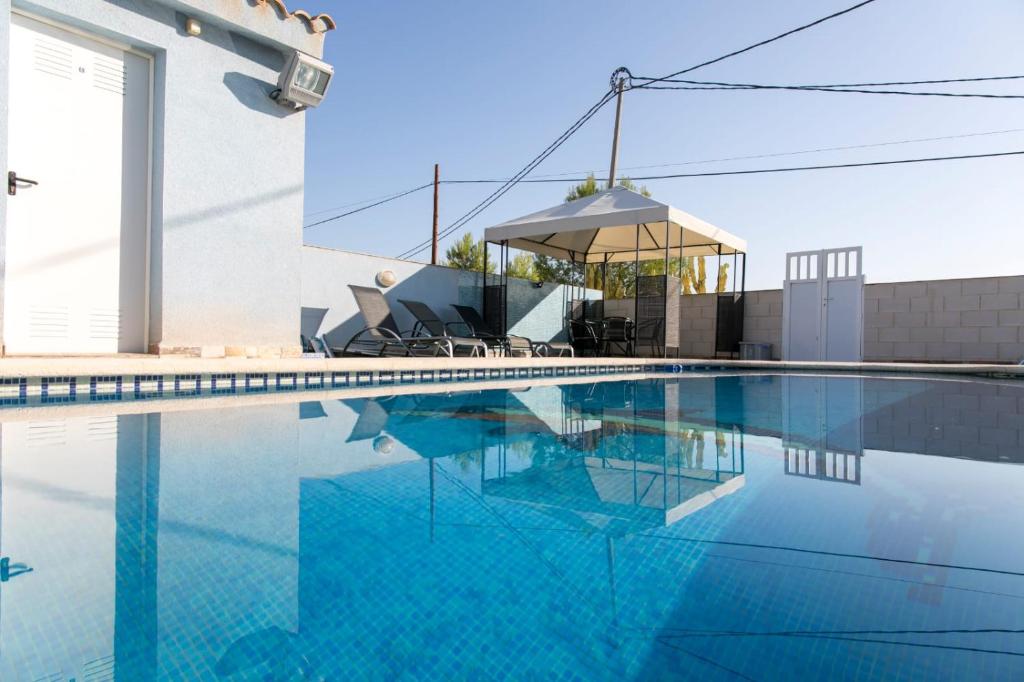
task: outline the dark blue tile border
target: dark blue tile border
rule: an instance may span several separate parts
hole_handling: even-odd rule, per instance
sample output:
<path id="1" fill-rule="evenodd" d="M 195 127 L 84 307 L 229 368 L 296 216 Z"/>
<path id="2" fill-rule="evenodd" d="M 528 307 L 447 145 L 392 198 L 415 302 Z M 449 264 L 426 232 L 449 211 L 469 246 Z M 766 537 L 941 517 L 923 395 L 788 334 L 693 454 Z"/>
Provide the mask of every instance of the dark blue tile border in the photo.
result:
<path id="1" fill-rule="evenodd" d="M 46 403 L 63 403 L 76 401 L 76 377 L 70 376 L 45 376 L 41 378 L 41 402 Z M 65 395 L 50 395 L 50 390 L 54 385 L 67 386 L 69 392 Z"/>
<path id="2" fill-rule="evenodd" d="M 134 386 L 134 397 L 137 399 L 142 399 L 154 397 L 162 397 L 163 393 L 163 383 L 164 379 L 162 375 L 135 375 L 133 384 Z M 142 382 L 150 383 L 156 382 L 156 390 L 142 390 Z"/>
<path id="3" fill-rule="evenodd" d="M 174 380 L 174 394 L 178 397 L 199 395 L 201 391 L 201 375 L 197 374 L 176 374 Z"/>
<path id="4" fill-rule="evenodd" d="M 6 397 L 0 398 L 0 405 L 24 405 L 27 401 L 27 377 L 9 377 L 0 379 L 0 385 L 7 386 L 18 385 L 18 395 L 15 397 Z"/>
<path id="5" fill-rule="evenodd" d="M 269 388 L 269 378 L 267 373 L 246 373 L 245 378 L 245 385 L 244 389 L 246 393 L 252 393 L 267 392 Z"/>
<path id="6" fill-rule="evenodd" d="M 120 375 L 112 375 L 108 376 L 91 376 L 90 380 L 89 397 L 90 401 L 120 401 L 122 398 L 122 387 L 123 377 Z M 100 393 L 98 388 L 102 387 L 112 386 L 114 387 L 113 393 Z"/>
<path id="7" fill-rule="evenodd" d="M 275 389 L 278 391 L 295 391 L 298 387 L 298 380 L 296 372 L 286 372 L 284 373 L 277 373 L 275 377 Z"/>
<path id="8" fill-rule="evenodd" d="M 35 403 L 71 403 L 81 401 L 117 401 L 131 398 L 123 392 L 133 385 L 135 400 L 167 397 L 163 388 L 173 380 L 173 395 L 180 397 L 233 394 L 241 392 L 244 378 L 245 393 L 285 392 L 306 389 L 324 390 L 351 387 L 391 386 L 397 384 L 468 382 L 503 378 L 507 380 L 561 377 L 592 377 L 644 371 L 653 372 L 706 371 L 724 368 L 718 365 L 683 365 L 679 364 L 639 365 L 566 365 L 559 366 L 485 367 L 462 367 L 433 370 L 406 369 L 384 370 L 284 372 L 151 374 L 125 375 L 44 376 L 39 378 L 38 390 L 33 377 L 10 377 L 0 379 L 0 387 L 16 387 L 17 395 L 9 388 L 8 395 L 0 398 L 0 406 L 21 405 Z M 88 393 L 83 389 L 87 383 L 89 387 Z"/>
<path id="9" fill-rule="evenodd" d="M 211 375 L 210 386 L 211 393 L 216 395 L 225 394 L 233 394 L 237 392 L 236 375 L 232 373 L 223 373 L 221 374 L 215 374 Z"/>

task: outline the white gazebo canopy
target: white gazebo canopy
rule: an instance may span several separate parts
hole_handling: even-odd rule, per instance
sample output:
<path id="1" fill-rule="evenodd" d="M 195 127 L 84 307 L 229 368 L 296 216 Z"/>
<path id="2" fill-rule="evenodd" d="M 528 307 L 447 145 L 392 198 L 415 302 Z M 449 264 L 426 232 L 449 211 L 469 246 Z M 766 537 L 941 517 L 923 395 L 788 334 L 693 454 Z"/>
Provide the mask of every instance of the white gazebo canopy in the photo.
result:
<path id="1" fill-rule="evenodd" d="M 612 263 L 677 257 L 682 243 L 683 256 L 717 256 L 746 252 L 746 241 L 674 207 L 621 187 L 615 187 L 584 198 L 562 204 L 485 229 L 485 241 L 492 243 L 506 243 L 508 247 L 580 263 Z"/>

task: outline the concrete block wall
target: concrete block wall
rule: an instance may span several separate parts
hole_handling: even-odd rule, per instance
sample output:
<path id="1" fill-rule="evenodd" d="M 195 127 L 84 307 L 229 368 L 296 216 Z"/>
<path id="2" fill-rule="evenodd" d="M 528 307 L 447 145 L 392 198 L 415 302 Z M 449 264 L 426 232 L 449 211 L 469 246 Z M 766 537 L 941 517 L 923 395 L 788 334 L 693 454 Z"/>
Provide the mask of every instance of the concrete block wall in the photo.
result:
<path id="1" fill-rule="evenodd" d="M 680 303 L 680 357 L 714 357 L 716 314 L 717 316 L 716 293 L 694 294 L 681 296 Z"/>
<path id="2" fill-rule="evenodd" d="M 1024 358 L 1024 276 L 872 284 L 865 287 L 865 361 L 991 362 L 1016 362 Z"/>
<path id="3" fill-rule="evenodd" d="M 996 277 L 870 284 L 865 286 L 864 337 L 865 361 L 982 362 L 1018 362 L 1024 358 L 1024 276 Z M 744 341 L 772 343 L 772 359 L 781 359 L 782 343 L 783 299 L 782 290 L 747 291 L 744 312 Z M 714 357 L 714 293 L 681 297 L 681 356 L 686 357 Z"/>
<path id="4" fill-rule="evenodd" d="M 744 309 L 744 321 L 743 340 L 751 342 L 770 343 L 772 347 L 772 359 L 781 359 L 782 343 L 782 290 L 761 290 L 747 292 L 745 296 Z"/>

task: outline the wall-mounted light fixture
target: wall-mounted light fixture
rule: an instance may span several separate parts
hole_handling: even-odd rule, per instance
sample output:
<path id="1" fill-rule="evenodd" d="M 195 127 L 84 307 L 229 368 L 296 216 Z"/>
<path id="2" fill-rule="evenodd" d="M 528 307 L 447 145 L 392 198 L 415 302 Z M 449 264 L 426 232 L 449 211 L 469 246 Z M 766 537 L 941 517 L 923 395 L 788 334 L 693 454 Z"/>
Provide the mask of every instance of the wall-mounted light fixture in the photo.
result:
<path id="1" fill-rule="evenodd" d="M 376 279 L 379 285 L 386 288 L 392 286 L 397 283 L 397 278 L 394 272 L 390 270 L 383 270 L 377 274 Z"/>
<path id="2" fill-rule="evenodd" d="M 394 450 L 394 441 L 389 435 L 381 434 L 374 438 L 372 442 L 372 448 L 374 452 L 380 455 L 388 455 Z"/>
<path id="3" fill-rule="evenodd" d="M 325 97 L 334 73 L 333 67 L 326 62 L 301 52 L 294 52 L 280 75 L 277 89 L 270 94 L 272 98 L 282 104 L 291 106 L 297 109 L 305 107 L 314 107 L 319 105 Z"/>
<path id="4" fill-rule="evenodd" d="M 191 18 L 187 18 L 185 25 L 185 29 L 188 35 L 195 37 L 201 36 L 202 31 L 202 27 L 198 20 Z"/>

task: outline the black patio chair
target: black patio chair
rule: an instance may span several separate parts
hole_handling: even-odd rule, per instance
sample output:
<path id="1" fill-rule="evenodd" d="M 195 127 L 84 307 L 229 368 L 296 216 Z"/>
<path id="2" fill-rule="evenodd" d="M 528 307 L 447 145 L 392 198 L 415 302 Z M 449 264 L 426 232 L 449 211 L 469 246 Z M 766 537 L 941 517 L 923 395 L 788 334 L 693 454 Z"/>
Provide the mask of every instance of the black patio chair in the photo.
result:
<path id="1" fill-rule="evenodd" d="M 626 356 L 632 356 L 634 352 L 634 323 L 629 317 L 607 317 L 603 321 L 601 338 L 601 354 L 610 356 L 613 350 L 617 348 Z"/>
<path id="2" fill-rule="evenodd" d="M 601 347 L 601 341 L 598 331 L 592 323 L 582 320 L 573 319 L 569 321 L 569 333 L 571 346 L 574 350 L 574 354 L 578 356 L 596 356 Z"/>
<path id="3" fill-rule="evenodd" d="M 661 357 L 664 355 L 663 338 L 664 319 L 650 319 L 639 323 L 636 327 L 636 343 L 637 347 L 648 346 L 652 348 L 653 357 Z"/>
<path id="4" fill-rule="evenodd" d="M 377 288 L 348 285 L 368 326 L 355 334 L 341 349 L 330 349 L 335 355 L 352 356 L 434 356 L 445 355 L 450 357 L 454 356 L 454 346 L 450 338 L 442 336 L 438 337 L 416 336 L 410 332 L 404 333 L 399 330 L 383 293 Z"/>
<path id="5" fill-rule="evenodd" d="M 463 352 L 471 356 L 485 356 L 490 348 L 500 348 L 502 340 L 498 337 L 489 337 L 485 338 L 452 334 L 451 327 L 459 323 L 444 323 L 429 306 L 420 301 L 398 300 L 417 320 L 413 330 L 414 335 L 418 333 L 434 337 L 449 338 L 455 353 Z"/>

